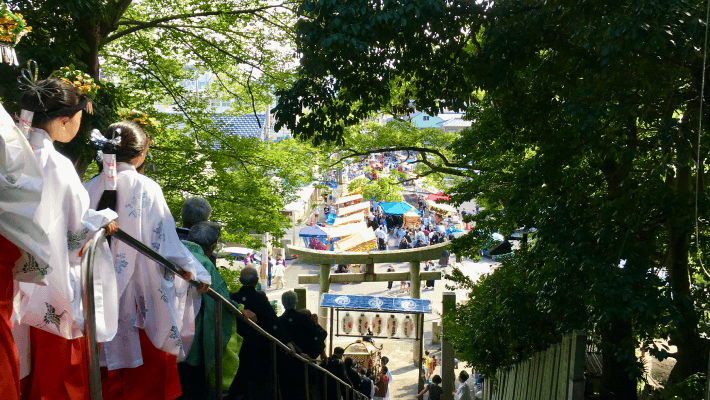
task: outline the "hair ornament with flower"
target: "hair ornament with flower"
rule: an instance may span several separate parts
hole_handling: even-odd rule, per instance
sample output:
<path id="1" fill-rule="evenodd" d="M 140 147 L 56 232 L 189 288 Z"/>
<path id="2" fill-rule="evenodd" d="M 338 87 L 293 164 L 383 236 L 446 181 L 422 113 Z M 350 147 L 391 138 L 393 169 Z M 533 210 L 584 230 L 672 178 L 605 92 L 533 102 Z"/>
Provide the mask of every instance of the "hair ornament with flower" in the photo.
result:
<path id="1" fill-rule="evenodd" d="M 69 66 L 61 67 L 59 70 L 54 72 L 51 76 L 55 77 L 68 84 L 76 86 L 81 94 L 94 98 L 101 86 L 97 84 L 91 76 L 77 69 L 72 65 Z"/>
<path id="2" fill-rule="evenodd" d="M 14 13 L 8 9 L 6 4 L 2 4 L 2 8 L 0 8 L 0 42 L 10 43 L 15 46 L 23 36 L 32 31 L 32 27 L 28 26 L 23 16 L 18 13 Z"/>
<path id="3" fill-rule="evenodd" d="M 154 118 L 148 116 L 146 113 L 135 110 L 133 110 L 128 113 L 119 115 L 121 119 L 123 119 L 132 121 L 140 125 L 148 135 L 152 137 L 162 130 L 160 123 Z"/>
<path id="4" fill-rule="evenodd" d="M 4 2 L 0 4 L 0 58 L 2 62 L 14 66 L 19 65 L 15 49 L 15 45 L 19 42 L 22 37 L 32 30 L 27 24 L 22 15 L 18 13 L 14 13 L 8 9 L 8 5 Z"/>

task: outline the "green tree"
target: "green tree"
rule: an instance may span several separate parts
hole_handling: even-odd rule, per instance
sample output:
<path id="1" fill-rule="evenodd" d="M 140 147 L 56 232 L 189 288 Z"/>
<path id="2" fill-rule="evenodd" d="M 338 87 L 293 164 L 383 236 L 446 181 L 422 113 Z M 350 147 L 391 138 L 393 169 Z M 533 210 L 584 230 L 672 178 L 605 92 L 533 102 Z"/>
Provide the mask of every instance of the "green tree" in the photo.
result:
<path id="1" fill-rule="evenodd" d="M 455 243 L 457 250 L 473 253 L 492 231 L 508 234 L 522 227 L 537 227 L 536 242 L 520 251 L 493 275 L 476 285 L 460 281 L 475 288 L 468 303 L 448 317 L 460 349 L 470 349 L 471 336 L 492 347 L 466 353 L 470 361 L 489 370 L 509 365 L 572 329 L 585 329 L 600 338 L 604 354 L 603 396 L 635 400 L 639 365 L 634 352 L 640 339 L 661 359 L 669 354 L 653 345 L 652 338 L 668 338 L 678 349 L 670 382 L 679 382 L 707 368 L 707 332 L 706 273 L 699 261 L 707 251 L 707 138 L 698 129 L 702 80 L 705 21 L 705 4 L 678 0 L 659 3 L 636 0 L 607 3 L 552 1 L 417 2 L 404 0 L 384 3 L 363 1 L 302 3 L 297 42 L 303 57 L 296 82 L 281 94 L 277 110 L 279 121 L 304 139 L 346 141 L 345 128 L 372 111 L 392 103 L 411 104 L 433 113 L 444 107 L 467 110 L 467 117 L 476 123 L 451 145 L 453 164 L 465 165 L 468 179 L 453 190 L 457 202 L 480 198 L 490 206 L 475 218 L 480 230 Z M 484 351 L 500 351 L 500 356 L 485 355 Z M 532 320 L 521 309 L 542 318 Z M 491 324 L 490 314 L 503 320 Z"/>
<path id="2" fill-rule="evenodd" d="M 399 202 L 403 201 L 403 197 L 401 193 L 401 185 L 399 180 L 394 176 L 387 176 L 378 178 L 377 180 L 371 181 L 367 178 L 358 178 L 349 183 L 350 192 L 362 190 L 363 198 L 367 201 L 374 199 L 379 202 Z"/>
<path id="3" fill-rule="evenodd" d="M 163 130 L 156 132 L 149 162 L 158 167 L 145 172 L 162 185 L 173 214 L 177 217 L 185 195 L 202 195 L 213 204 L 213 218 L 224 223 L 229 240 L 257 245 L 248 234 L 269 232 L 279 237 L 288 221 L 279 211 L 301 185 L 313 180 L 311 169 L 319 160 L 317 152 L 309 146 L 291 140 L 271 145 L 255 139 L 243 139 L 225 132 L 215 118 L 209 99 L 232 100 L 232 106 L 227 115 L 265 113 L 274 90 L 286 86 L 290 76 L 293 10 L 291 3 L 276 3 L 259 0 L 220 0 L 214 1 L 180 0 L 171 2 L 119 0 L 51 0 L 40 2 L 14 0 L 7 2 L 10 8 L 23 14 L 34 30 L 16 46 L 21 64 L 30 59 L 38 60 L 41 78 L 63 66 L 72 65 L 94 77 L 102 85 L 95 100 L 95 114 L 84 118 L 81 134 L 67 146 L 57 146 L 73 160 L 80 176 L 91 166 L 95 154 L 86 137 L 91 128 L 103 128 L 134 108 L 160 120 Z M 18 68 L 2 65 L 0 93 L 7 110 L 16 111 Z M 208 86 L 200 87 L 187 85 L 205 74 L 209 74 Z"/>

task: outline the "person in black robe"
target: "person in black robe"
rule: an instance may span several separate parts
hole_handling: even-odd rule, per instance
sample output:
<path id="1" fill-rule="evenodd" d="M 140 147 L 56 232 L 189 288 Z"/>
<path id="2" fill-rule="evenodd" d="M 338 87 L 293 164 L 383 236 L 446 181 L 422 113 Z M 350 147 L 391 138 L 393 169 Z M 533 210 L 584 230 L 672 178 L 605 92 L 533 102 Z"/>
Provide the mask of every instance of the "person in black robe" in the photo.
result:
<path id="1" fill-rule="evenodd" d="M 282 301 L 285 311 L 279 318 L 279 320 L 291 336 L 297 350 L 304 358 L 315 359 L 320 355 L 319 336 L 310 314 L 307 316 L 295 310 L 297 299 L 296 292 L 287 291 L 282 296 Z M 307 400 L 306 389 L 305 372 L 306 365 L 302 361 L 286 355 L 279 364 L 279 378 L 282 396 L 295 400 Z"/>
<path id="2" fill-rule="evenodd" d="M 238 371 L 229 389 L 229 400 L 274 400 L 272 379 L 270 369 L 273 357 L 271 353 L 271 342 L 244 321 L 237 320 L 237 332 L 244 340 L 239 354 L 240 364 Z M 256 324 L 268 333 L 287 345 L 295 353 L 295 348 L 292 338 L 277 317 L 265 293 L 255 290 L 258 283 L 258 273 L 254 267 L 246 267 L 241 270 L 240 281 L 243 285 L 238 292 L 230 294 L 230 298 L 256 314 Z"/>
<path id="3" fill-rule="evenodd" d="M 333 348 L 333 353 L 322 365 L 326 370 L 347 384 L 352 386 L 352 384 L 347 376 L 344 364 L 342 359 L 344 354 L 344 349 L 340 347 Z M 346 386 L 341 384 L 340 385 L 340 391 L 341 397 L 337 397 L 337 392 L 336 381 L 329 376 L 327 383 L 327 400 L 341 400 L 346 393 Z"/>
<path id="4" fill-rule="evenodd" d="M 344 366 L 346 374 L 354 389 L 358 391 L 360 390 L 360 377 L 358 373 L 355 369 L 357 366 L 354 360 L 350 357 L 345 357 L 344 362 Z"/>

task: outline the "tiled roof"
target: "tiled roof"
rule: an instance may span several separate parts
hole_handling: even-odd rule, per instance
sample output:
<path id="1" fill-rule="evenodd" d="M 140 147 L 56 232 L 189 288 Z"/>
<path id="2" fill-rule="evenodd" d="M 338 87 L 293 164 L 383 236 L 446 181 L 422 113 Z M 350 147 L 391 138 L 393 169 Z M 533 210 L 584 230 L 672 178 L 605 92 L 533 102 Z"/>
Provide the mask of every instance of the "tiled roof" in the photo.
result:
<path id="1" fill-rule="evenodd" d="M 220 115 L 215 117 L 216 124 L 217 128 L 226 133 L 236 135 L 240 137 L 247 138 L 255 137 L 256 138 L 261 138 L 264 129 L 265 117 L 264 112 L 256 115 L 252 114 L 247 114 L 239 116 L 226 116 Z"/>
<path id="2" fill-rule="evenodd" d="M 437 117 L 445 121 L 447 121 L 456 118 L 460 118 L 465 114 L 460 113 L 444 112 L 442 113 L 437 114 Z"/>
<path id="3" fill-rule="evenodd" d="M 452 118 L 454 119 L 446 120 L 436 125 L 438 125 L 442 127 L 460 127 L 464 128 L 469 127 L 472 125 L 472 121 L 465 121 L 460 118 Z"/>

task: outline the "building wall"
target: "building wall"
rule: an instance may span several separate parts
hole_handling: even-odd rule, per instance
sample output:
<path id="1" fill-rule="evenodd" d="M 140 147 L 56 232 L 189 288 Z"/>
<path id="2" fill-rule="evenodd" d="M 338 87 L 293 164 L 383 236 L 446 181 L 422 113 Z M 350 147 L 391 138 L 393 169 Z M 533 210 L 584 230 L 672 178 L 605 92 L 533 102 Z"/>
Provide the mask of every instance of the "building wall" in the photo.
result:
<path id="1" fill-rule="evenodd" d="M 412 118 L 412 122 L 417 128 L 437 127 L 437 124 L 444 120 L 436 116 L 430 116 L 425 113 L 421 113 Z"/>

